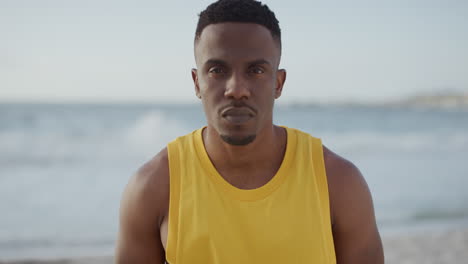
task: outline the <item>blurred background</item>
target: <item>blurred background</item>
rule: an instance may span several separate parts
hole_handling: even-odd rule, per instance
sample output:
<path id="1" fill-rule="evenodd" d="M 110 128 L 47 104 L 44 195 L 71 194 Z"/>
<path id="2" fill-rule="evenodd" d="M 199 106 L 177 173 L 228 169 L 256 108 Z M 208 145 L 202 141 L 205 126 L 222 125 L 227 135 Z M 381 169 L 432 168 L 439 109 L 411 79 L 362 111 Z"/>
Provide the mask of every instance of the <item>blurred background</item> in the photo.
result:
<path id="1" fill-rule="evenodd" d="M 120 196 L 130 176 L 170 141 L 205 124 L 202 108 L 194 92 L 189 70 L 195 67 L 193 56 L 193 39 L 198 13 L 213 1 L 124 1 L 0 0 L 0 259 L 10 259 L 112 255 L 116 236 Z M 334 1 L 272 1 L 264 1 L 276 14 L 282 30 L 283 51 L 281 67 L 289 72 L 283 95 L 277 102 L 275 123 L 301 129 L 323 139 L 325 145 L 354 162 L 362 171 L 372 191 L 380 230 L 385 235 L 450 229 L 468 226 L 468 78 L 468 2 L 452 0 Z"/>

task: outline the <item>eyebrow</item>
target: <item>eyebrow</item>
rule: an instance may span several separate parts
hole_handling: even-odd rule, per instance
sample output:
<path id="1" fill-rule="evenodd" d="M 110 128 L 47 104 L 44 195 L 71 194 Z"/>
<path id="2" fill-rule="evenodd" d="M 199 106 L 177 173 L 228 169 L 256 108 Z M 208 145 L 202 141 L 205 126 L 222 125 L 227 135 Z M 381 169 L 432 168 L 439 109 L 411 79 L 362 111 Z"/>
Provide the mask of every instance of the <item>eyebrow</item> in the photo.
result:
<path id="1" fill-rule="evenodd" d="M 273 65 L 270 62 L 264 59 L 257 59 L 259 60 L 255 60 L 251 62 L 249 62 L 249 65 L 253 65 L 266 64 L 270 66 Z"/>
<path id="2" fill-rule="evenodd" d="M 228 64 L 224 61 L 219 59 L 211 59 L 207 60 L 204 64 L 205 65 L 216 65 L 216 64 L 220 65 L 224 65 Z"/>
<path id="3" fill-rule="evenodd" d="M 223 60 L 219 59 L 209 59 L 203 64 L 206 65 L 227 65 L 227 62 Z M 247 63 L 250 65 L 254 65 L 265 64 L 270 66 L 272 65 L 268 60 L 262 59 L 256 59 L 258 60 L 254 60 Z"/>

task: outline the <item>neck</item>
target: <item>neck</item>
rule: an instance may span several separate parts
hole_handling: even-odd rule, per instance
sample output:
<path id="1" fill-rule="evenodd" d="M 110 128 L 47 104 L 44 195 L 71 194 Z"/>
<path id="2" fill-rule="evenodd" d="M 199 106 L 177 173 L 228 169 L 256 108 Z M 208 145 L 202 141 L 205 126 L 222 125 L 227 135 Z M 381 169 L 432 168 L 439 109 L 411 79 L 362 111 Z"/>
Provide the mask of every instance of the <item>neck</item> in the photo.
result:
<path id="1" fill-rule="evenodd" d="M 255 185 L 264 179 L 268 180 L 272 178 L 279 168 L 283 159 L 286 147 L 286 129 L 272 125 L 261 130 L 254 141 L 247 145 L 243 146 L 234 146 L 224 142 L 216 131 L 211 127 L 207 127 L 203 132 L 203 137 L 205 148 L 213 164 L 222 177 L 231 183 L 238 182 L 240 186 Z M 254 179 L 258 177 L 262 179 Z M 243 177 L 245 179 L 238 179 Z"/>

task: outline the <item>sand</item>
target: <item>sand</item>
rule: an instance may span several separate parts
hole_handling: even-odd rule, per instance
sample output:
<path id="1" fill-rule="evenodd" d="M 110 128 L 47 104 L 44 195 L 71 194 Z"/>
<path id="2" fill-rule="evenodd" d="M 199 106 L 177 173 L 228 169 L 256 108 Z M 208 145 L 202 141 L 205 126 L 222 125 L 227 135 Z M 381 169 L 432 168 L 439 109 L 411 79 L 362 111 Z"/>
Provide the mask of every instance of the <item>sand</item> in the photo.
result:
<path id="1" fill-rule="evenodd" d="M 46 260 L 33 260 L 35 259 L 26 260 L 4 261 L 5 262 L 0 261 L 0 264 L 109 264 L 113 263 L 113 258 L 111 257 L 89 257 L 85 258 L 66 259 Z"/>
<path id="2" fill-rule="evenodd" d="M 391 236 L 383 237 L 386 264 L 414 264 L 418 263 L 431 264 L 449 264 L 468 263 L 468 228 L 456 229 L 448 231 L 440 231 L 428 232 L 421 234 Z"/>
<path id="3" fill-rule="evenodd" d="M 422 263 L 427 264 L 443 264 L 468 263 L 468 228 L 458 229 L 411 234 L 383 235 L 383 241 L 385 253 L 386 264 L 418 264 Z M 92 257 L 88 258 L 63 259 L 55 260 L 28 260 L 6 261 L 0 261 L 0 264 L 109 264 L 113 263 L 113 257 Z"/>

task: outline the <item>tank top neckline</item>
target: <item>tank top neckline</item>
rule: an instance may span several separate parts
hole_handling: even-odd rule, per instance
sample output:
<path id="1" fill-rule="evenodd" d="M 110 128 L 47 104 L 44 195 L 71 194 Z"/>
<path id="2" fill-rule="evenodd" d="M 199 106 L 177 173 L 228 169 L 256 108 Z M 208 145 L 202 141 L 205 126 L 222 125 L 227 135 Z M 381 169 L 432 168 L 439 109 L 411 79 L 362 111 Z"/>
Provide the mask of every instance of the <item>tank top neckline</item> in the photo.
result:
<path id="1" fill-rule="evenodd" d="M 203 167 L 215 185 L 220 187 L 223 191 L 235 199 L 243 201 L 253 201 L 265 198 L 280 186 L 287 177 L 288 173 L 287 172 L 292 162 L 293 151 L 296 144 L 296 139 L 295 134 L 289 127 L 281 126 L 286 129 L 286 148 L 284 156 L 280 166 L 276 173 L 266 184 L 254 189 L 241 189 L 234 186 L 224 179 L 215 168 L 209 157 L 204 145 L 202 134 L 202 132 L 206 127 L 196 130 L 194 136 L 194 143 L 197 155 Z"/>

